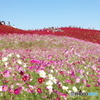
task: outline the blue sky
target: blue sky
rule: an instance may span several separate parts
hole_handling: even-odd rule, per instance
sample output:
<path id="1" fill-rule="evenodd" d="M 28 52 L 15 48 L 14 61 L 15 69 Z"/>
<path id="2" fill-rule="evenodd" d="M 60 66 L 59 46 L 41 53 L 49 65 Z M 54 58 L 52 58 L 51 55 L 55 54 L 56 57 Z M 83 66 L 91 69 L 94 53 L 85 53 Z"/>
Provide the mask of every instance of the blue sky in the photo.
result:
<path id="1" fill-rule="evenodd" d="M 71 25 L 72 26 L 76 26 L 86 28 L 91 27 L 89 28 L 94 28 L 100 30 L 100 0 L 0 0 L 0 21 L 2 21 L 2 20 L 6 22 L 6 24 L 8 24 L 8 20 L 11 24 L 11 25 L 15 25 L 15 27 L 22 29 L 40 29 L 45 27 L 46 28 L 53 26 L 56 27 L 66 27 Z"/>

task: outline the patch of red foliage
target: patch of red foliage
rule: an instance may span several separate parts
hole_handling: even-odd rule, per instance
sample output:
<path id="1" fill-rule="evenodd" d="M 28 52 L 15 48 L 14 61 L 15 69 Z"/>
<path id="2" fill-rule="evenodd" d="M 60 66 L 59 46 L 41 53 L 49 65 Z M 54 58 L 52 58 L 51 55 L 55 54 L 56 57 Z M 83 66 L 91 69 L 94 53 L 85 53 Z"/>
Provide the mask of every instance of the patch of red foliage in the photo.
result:
<path id="1" fill-rule="evenodd" d="M 100 45 L 100 30 L 95 30 L 87 29 L 73 28 L 59 28 L 65 31 L 63 32 L 68 34 L 67 35 L 67 36 L 72 37 L 73 37 L 83 40 L 92 42 L 97 43 L 99 43 Z"/>
<path id="2" fill-rule="evenodd" d="M 35 34 L 46 35 L 51 34 L 52 35 L 63 36 L 67 36 L 77 38 L 82 40 L 89 41 L 91 42 L 100 44 L 100 30 L 95 30 L 87 29 L 73 28 L 70 27 L 58 28 L 64 31 L 60 32 L 52 32 L 51 30 L 47 31 L 49 29 L 41 30 L 43 29 L 39 30 L 24 30 L 20 29 L 5 25 L 0 25 L 0 34 L 9 34 L 10 32 L 10 34 L 14 33 L 21 34 Z"/>

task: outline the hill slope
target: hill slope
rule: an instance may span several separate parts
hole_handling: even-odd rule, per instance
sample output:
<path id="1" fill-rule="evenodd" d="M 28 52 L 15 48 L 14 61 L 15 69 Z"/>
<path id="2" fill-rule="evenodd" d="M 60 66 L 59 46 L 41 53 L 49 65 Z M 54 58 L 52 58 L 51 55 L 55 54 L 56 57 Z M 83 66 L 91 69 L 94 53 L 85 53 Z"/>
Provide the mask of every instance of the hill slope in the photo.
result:
<path id="1" fill-rule="evenodd" d="M 54 31 L 47 29 L 41 30 L 43 29 L 39 30 L 24 30 L 20 29 L 5 25 L 0 25 L 0 34 L 7 34 L 11 33 L 24 34 L 29 34 L 27 33 L 31 34 L 35 34 L 46 35 L 48 34 L 60 36 L 67 36 L 76 38 L 81 39 L 87 41 L 89 41 L 95 43 L 99 43 L 100 45 L 100 31 L 96 30 L 85 29 L 75 28 L 63 27 L 65 28 L 59 28 L 59 29 L 63 30 L 59 32 L 59 31 L 52 32 Z"/>

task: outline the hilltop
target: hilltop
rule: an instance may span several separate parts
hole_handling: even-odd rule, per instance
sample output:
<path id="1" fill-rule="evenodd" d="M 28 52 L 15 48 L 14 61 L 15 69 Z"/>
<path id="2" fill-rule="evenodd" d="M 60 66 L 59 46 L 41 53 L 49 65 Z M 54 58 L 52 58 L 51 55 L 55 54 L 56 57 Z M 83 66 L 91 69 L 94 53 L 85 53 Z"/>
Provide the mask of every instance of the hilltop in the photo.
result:
<path id="1" fill-rule="evenodd" d="M 96 30 L 86 29 L 76 28 L 72 27 L 68 27 L 54 28 L 53 27 L 51 28 L 36 30 L 24 30 L 12 27 L 13 26 L 4 25 L 0 25 L 0 34 L 11 34 L 15 33 L 20 34 L 32 34 L 47 35 L 48 34 L 60 36 L 65 36 L 77 38 L 82 40 L 89 41 L 95 43 L 99 43 L 100 45 L 100 30 Z"/>

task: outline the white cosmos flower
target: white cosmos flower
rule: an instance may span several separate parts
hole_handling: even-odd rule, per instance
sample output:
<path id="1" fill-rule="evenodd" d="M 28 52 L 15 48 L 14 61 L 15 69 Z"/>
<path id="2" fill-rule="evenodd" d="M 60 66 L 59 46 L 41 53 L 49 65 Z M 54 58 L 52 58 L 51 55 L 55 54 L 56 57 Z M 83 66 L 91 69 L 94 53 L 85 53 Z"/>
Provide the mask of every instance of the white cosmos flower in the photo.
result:
<path id="1" fill-rule="evenodd" d="M 56 67 L 52 66 L 53 69 Z"/>
<path id="2" fill-rule="evenodd" d="M 7 67 L 8 63 L 8 62 L 4 62 L 4 63 Z"/>
<path id="3" fill-rule="evenodd" d="M 22 64 L 21 60 L 17 60 L 17 63 Z"/>
<path id="4" fill-rule="evenodd" d="M 57 82 L 56 78 L 54 77 L 53 76 L 50 80 L 56 84 Z"/>
<path id="5" fill-rule="evenodd" d="M 23 67 L 27 67 L 26 63 L 23 63 Z"/>
<path id="6" fill-rule="evenodd" d="M 69 93 L 73 92 L 69 90 L 68 93 Z"/>
<path id="7" fill-rule="evenodd" d="M 75 91 L 73 92 L 77 92 L 78 91 L 76 87 L 74 85 L 72 89 Z"/>
<path id="8" fill-rule="evenodd" d="M 87 76 L 89 73 L 90 72 L 86 72 Z"/>
<path id="9" fill-rule="evenodd" d="M 14 85 L 9 86 L 12 88 L 14 88 Z"/>
<path id="10" fill-rule="evenodd" d="M 68 89 L 68 87 L 64 86 L 62 86 L 62 89 L 67 91 Z"/>
<path id="11" fill-rule="evenodd" d="M 51 70 L 49 71 L 52 73 L 55 71 Z"/>
<path id="12" fill-rule="evenodd" d="M 52 74 L 48 74 L 49 79 L 52 79 L 53 77 L 53 75 Z"/>
<path id="13" fill-rule="evenodd" d="M 58 72 L 58 70 L 54 70 L 57 72 Z"/>
<path id="14" fill-rule="evenodd" d="M 0 86 L 0 91 L 2 91 L 2 86 Z"/>
<path id="15" fill-rule="evenodd" d="M 44 77 L 45 79 L 46 75 L 45 71 L 41 70 L 40 69 L 39 74 L 43 79 Z"/>
<path id="16" fill-rule="evenodd" d="M 7 57 L 3 57 L 2 60 L 4 62 L 5 62 L 9 59 Z"/>
<path id="17" fill-rule="evenodd" d="M 56 78 L 52 76 L 54 75 L 50 74 L 48 75 L 49 79 L 50 80 L 56 84 L 57 82 Z"/>
<path id="18" fill-rule="evenodd" d="M 20 55 L 18 54 L 15 56 L 18 58 L 20 58 Z"/>
<path id="19" fill-rule="evenodd" d="M 50 86 L 47 86 L 47 89 L 53 89 L 52 85 L 48 85 Z"/>
<path id="20" fill-rule="evenodd" d="M 11 53 L 7 56 L 9 57 L 12 57 L 13 53 Z"/>
<path id="21" fill-rule="evenodd" d="M 49 90 L 50 95 L 53 91 L 52 89 L 49 89 Z"/>
<path id="22" fill-rule="evenodd" d="M 80 78 L 83 78 L 85 76 L 81 75 L 80 74 Z"/>
<path id="23" fill-rule="evenodd" d="M 84 90 L 82 90 L 82 92 L 87 92 Z"/>
<path id="24" fill-rule="evenodd" d="M 51 86 L 53 85 L 53 82 L 50 80 L 46 82 L 46 85 Z"/>

